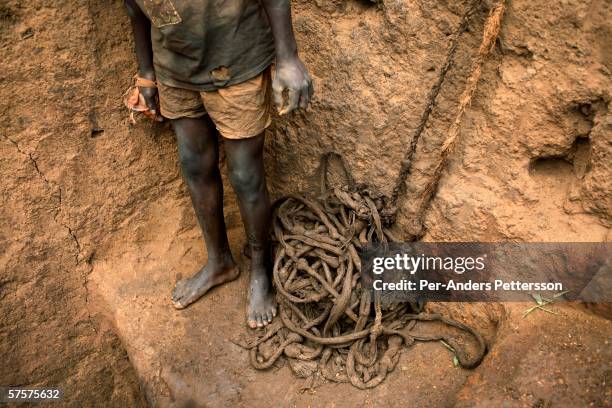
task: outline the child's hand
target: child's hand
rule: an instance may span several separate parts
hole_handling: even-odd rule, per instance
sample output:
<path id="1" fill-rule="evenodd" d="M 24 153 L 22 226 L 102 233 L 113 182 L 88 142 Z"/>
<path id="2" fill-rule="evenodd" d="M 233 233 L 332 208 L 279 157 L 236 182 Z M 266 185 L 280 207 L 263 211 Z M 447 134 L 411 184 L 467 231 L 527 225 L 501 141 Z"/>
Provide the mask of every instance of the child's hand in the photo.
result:
<path id="1" fill-rule="evenodd" d="M 135 84 L 127 90 L 124 99 L 124 104 L 130 111 L 130 119 L 135 124 L 134 113 L 139 111 L 152 120 L 161 122 L 163 119 L 159 112 L 157 85 L 153 79 L 142 78 L 137 75 L 134 78 Z"/>
<path id="2" fill-rule="evenodd" d="M 140 94 L 143 98 L 146 106 L 148 109 L 143 111 L 144 114 L 151 119 L 158 120 L 158 113 L 159 109 L 158 104 L 157 88 L 149 87 L 138 87 Z"/>
<path id="3" fill-rule="evenodd" d="M 314 91 L 312 80 L 308 72 L 301 60 L 297 56 L 293 58 L 284 60 L 277 60 L 275 74 L 272 85 L 274 100 L 280 115 L 284 115 L 298 108 L 307 109 Z M 283 96 L 286 91 L 286 100 Z"/>

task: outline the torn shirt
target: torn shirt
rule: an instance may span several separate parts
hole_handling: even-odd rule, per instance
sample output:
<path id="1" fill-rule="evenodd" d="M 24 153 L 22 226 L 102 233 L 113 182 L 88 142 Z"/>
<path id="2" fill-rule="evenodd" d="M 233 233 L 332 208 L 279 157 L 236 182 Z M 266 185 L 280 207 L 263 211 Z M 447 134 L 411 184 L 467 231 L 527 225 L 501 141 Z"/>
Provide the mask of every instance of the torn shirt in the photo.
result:
<path id="1" fill-rule="evenodd" d="M 256 76 L 266 69 L 274 59 L 274 42 L 270 26 L 264 9 L 258 0 L 135 0 L 151 21 L 151 34 L 154 64 L 157 80 L 169 86 L 200 91 L 211 91 L 245 81 Z"/>

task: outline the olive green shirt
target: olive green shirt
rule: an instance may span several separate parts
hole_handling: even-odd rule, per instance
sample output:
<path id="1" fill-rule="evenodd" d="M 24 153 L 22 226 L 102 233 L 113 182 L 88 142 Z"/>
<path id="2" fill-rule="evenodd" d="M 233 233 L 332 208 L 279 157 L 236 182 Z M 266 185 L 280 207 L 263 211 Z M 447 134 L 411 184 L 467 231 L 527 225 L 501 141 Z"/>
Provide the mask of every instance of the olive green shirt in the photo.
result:
<path id="1" fill-rule="evenodd" d="M 274 42 L 270 26 L 264 9 L 258 0 L 135 0 L 151 21 L 151 34 L 154 65 L 157 79 L 165 85 L 200 91 L 210 91 L 245 81 L 258 75 L 270 65 L 274 58 Z"/>

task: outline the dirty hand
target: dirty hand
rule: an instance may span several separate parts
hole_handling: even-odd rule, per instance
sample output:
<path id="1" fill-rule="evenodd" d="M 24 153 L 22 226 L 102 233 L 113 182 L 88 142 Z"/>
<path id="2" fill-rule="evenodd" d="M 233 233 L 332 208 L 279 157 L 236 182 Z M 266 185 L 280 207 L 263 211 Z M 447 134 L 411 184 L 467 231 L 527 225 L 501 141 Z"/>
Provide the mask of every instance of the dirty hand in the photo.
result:
<path id="1" fill-rule="evenodd" d="M 148 110 L 142 111 L 146 116 L 157 121 L 159 108 L 158 107 L 157 88 L 151 87 L 145 87 L 139 86 L 139 91 L 143 98 Z"/>
<path id="2" fill-rule="evenodd" d="M 284 115 L 298 108 L 307 109 L 314 91 L 312 80 L 301 60 L 297 57 L 285 60 L 278 60 L 276 64 L 275 75 L 272 86 L 275 103 L 280 115 Z M 286 91 L 286 99 L 283 97 Z"/>

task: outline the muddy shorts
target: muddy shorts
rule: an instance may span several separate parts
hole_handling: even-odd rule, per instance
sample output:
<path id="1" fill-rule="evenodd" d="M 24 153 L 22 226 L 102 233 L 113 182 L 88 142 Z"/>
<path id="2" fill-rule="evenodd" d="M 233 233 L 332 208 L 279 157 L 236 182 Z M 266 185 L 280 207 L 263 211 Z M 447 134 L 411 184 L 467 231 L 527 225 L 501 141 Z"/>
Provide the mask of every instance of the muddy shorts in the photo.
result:
<path id="1" fill-rule="evenodd" d="M 199 118 L 208 114 L 222 136 L 229 139 L 241 139 L 257 136 L 271 124 L 271 67 L 255 77 L 244 82 L 209 92 L 189 90 L 167 86 L 160 83 L 158 86 L 161 114 L 168 119 L 189 118 Z"/>

